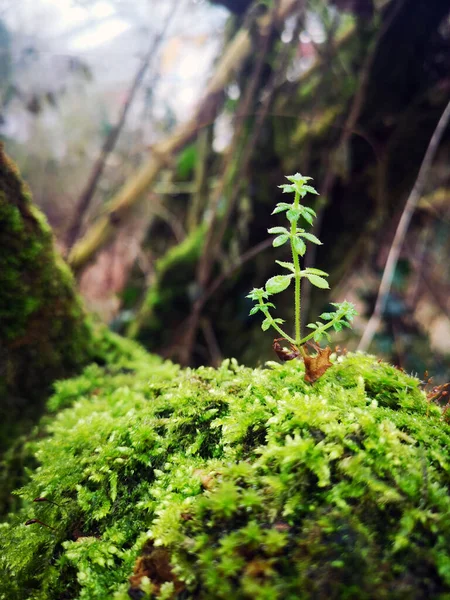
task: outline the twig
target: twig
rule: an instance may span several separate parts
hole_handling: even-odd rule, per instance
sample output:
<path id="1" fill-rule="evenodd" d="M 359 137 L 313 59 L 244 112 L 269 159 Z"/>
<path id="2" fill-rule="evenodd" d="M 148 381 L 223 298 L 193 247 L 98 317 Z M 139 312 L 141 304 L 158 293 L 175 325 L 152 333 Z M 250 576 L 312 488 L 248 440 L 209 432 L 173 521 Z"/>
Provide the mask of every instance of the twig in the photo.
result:
<path id="1" fill-rule="evenodd" d="M 210 354 L 212 366 L 217 367 L 219 366 L 223 359 L 217 340 L 214 330 L 211 323 L 209 319 L 203 318 L 201 320 L 201 328 L 207 344 L 208 350 Z"/>
<path id="2" fill-rule="evenodd" d="M 380 324 L 382 316 L 390 290 L 402 245 L 413 214 L 419 200 L 422 194 L 429 171 L 436 152 L 439 146 L 443 134 L 448 124 L 450 117 L 450 101 L 446 107 L 438 123 L 428 146 L 415 183 L 406 203 L 397 228 L 392 245 L 390 249 L 380 285 L 374 310 L 358 346 L 358 350 L 367 351 Z"/>
<path id="3" fill-rule="evenodd" d="M 233 265 L 225 271 L 216 277 L 199 300 L 198 309 L 199 307 L 198 319 L 200 319 L 200 313 L 204 306 L 217 290 L 226 280 L 230 276 L 245 263 L 272 245 L 273 238 L 269 238 L 257 244 L 241 255 Z M 192 325 L 193 314 L 191 313 L 181 324 L 178 329 L 179 335 L 173 336 L 177 339 L 183 337 L 183 344 L 172 345 L 168 351 L 163 352 L 164 356 L 173 358 L 175 355 L 180 359 L 185 357 L 184 350 L 185 339 L 184 334 Z"/>
<path id="4" fill-rule="evenodd" d="M 163 40 L 169 26 L 180 3 L 179 1 L 174 9 L 170 11 L 166 19 L 162 30 L 152 41 L 148 50 L 145 55 L 133 80 L 128 93 L 121 109 L 117 123 L 111 130 L 104 143 L 99 156 L 96 161 L 92 170 L 86 186 L 79 199 L 75 212 L 72 224 L 68 231 L 66 240 L 67 252 L 71 249 L 78 238 L 81 230 L 84 218 L 97 188 L 99 182 L 104 170 L 108 157 L 114 148 L 125 123 L 131 105 L 142 82 L 149 65 L 151 59 L 156 53 L 159 46 Z"/>
<path id="5" fill-rule="evenodd" d="M 205 292 L 202 298 L 203 306 L 208 300 L 224 282 L 231 275 L 245 263 L 272 245 L 273 238 L 267 238 L 267 239 L 259 243 L 248 250 L 239 257 L 235 264 L 222 273 L 214 279 Z"/>

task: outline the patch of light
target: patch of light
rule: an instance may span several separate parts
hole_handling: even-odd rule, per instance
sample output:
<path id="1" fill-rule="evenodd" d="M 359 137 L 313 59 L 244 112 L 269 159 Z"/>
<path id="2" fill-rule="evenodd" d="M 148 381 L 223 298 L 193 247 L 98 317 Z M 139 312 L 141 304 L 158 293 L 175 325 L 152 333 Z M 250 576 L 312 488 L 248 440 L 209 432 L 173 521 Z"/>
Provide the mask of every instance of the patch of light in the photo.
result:
<path id="1" fill-rule="evenodd" d="M 180 102 L 186 111 L 190 111 L 189 110 L 198 98 L 198 89 L 195 87 L 185 85 L 187 86 L 182 87 L 177 96 L 178 96 L 177 101 Z"/>
<path id="2" fill-rule="evenodd" d="M 306 31 L 304 31 L 300 34 L 299 38 L 302 43 L 309 43 L 311 40 L 311 38 L 310 34 Z"/>
<path id="3" fill-rule="evenodd" d="M 296 17 L 294 16 L 290 16 L 285 22 L 285 24 L 281 37 L 282 42 L 286 44 L 290 43 L 292 41 L 293 35 L 296 25 Z"/>
<path id="4" fill-rule="evenodd" d="M 307 20 L 307 26 L 306 28 L 311 38 L 315 43 L 319 44 L 323 43 L 326 39 L 326 33 L 324 29 L 323 25 L 316 15 L 310 13 Z"/>
<path id="5" fill-rule="evenodd" d="M 115 12 L 113 7 L 110 3 L 103 1 L 94 3 L 88 10 L 90 16 L 97 18 L 104 18 L 112 16 Z"/>
<path id="6" fill-rule="evenodd" d="M 78 34 L 71 39 L 69 44 L 71 49 L 76 50 L 89 50 L 110 41 L 131 28 L 131 24 L 119 18 L 112 18 L 103 23 L 98 23 L 93 29 Z"/>
<path id="7" fill-rule="evenodd" d="M 240 95 L 240 89 L 238 85 L 234 82 L 229 85 L 228 90 L 228 95 L 231 100 L 235 100 L 239 99 Z"/>

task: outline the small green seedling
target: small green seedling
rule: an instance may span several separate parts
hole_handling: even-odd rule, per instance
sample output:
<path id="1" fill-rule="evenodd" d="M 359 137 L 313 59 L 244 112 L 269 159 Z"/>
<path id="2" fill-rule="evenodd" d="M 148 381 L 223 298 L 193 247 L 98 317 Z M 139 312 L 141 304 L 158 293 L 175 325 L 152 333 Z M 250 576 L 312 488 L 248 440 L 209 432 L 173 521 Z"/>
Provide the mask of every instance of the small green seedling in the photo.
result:
<path id="1" fill-rule="evenodd" d="M 291 344 L 292 353 L 285 350 L 285 360 L 301 355 L 309 358 L 303 344 L 312 341 L 319 343 L 324 337 L 330 341 L 329 330 L 340 331 L 345 327 L 351 327 L 351 322 L 357 313 L 353 304 L 349 302 L 332 303 L 336 311 L 322 313 L 319 320 L 306 326 L 312 331 L 302 337 L 301 318 L 301 278 L 307 278 L 313 286 L 324 289 L 330 289 L 326 278 L 328 274 L 316 268 L 307 268 L 301 269 L 300 260 L 306 253 L 306 242 L 321 245 L 321 241 L 313 234 L 298 226 L 301 217 L 311 226 L 317 213 L 311 208 L 300 204 L 300 199 L 305 197 L 307 193 L 318 194 L 316 190 L 307 183 L 311 178 L 297 174 L 286 177 L 290 183 L 279 186 L 285 193 L 294 193 L 294 200 L 292 204 L 282 202 L 278 203 L 272 214 L 286 211 L 286 216 L 290 224 L 290 228 L 280 227 L 273 227 L 267 231 L 276 236 L 272 243 L 275 248 L 290 242 L 292 254 L 292 262 L 275 261 L 282 267 L 287 270 L 288 274 L 274 276 L 267 281 L 264 288 L 254 288 L 247 297 L 258 303 L 250 310 L 250 316 L 261 310 L 264 316 L 261 328 L 265 331 L 272 327 L 286 340 Z M 274 318 L 269 311 L 275 308 L 274 304 L 268 301 L 270 296 L 281 292 L 287 289 L 294 280 L 295 322 L 295 339 L 288 334 L 279 326 L 285 322 L 280 318 Z M 274 346 L 276 350 L 281 348 L 275 339 Z"/>

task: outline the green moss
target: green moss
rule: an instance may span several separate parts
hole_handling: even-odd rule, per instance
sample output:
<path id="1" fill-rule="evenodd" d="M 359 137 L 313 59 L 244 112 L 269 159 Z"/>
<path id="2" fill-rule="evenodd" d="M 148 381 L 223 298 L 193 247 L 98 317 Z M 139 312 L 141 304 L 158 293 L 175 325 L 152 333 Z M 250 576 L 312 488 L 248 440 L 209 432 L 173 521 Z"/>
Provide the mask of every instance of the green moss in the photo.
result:
<path id="1" fill-rule="evenodd" d="M 170 363 L 137 361 L 134 369 L 89 367 L 80 377 L 60 383 L 48 406 L 56 415 L 47 421 L 48 435 L 30 448 L 39 466 L 19 493 L 23 505 L 1 529 L 0 599 L 53 599 L 204 598 L 306 599 L 310 598 L 391 599 L 447 598 L 450 593 L 450 460 L 450 425 L 443 421 L 439 407 L 428 405 L 417 380 L 367 355 L 342 356 L 313 387 L 305 383 L 302 363 L 295 361 L 282 365 L 271 363 L 267 369 L 247 369 L 228 359 L 219 369 L 182 370 Z M 55 529 L 35 524 L 23 526 L 28 519 L 38 519 Z M 32 501 L 41 496 L 58 504 Z"/>
<path id="2" fill-rule="evenodd" d="M 166 341 L 172 337 L 168 331 L 168 323 L 175 324 L 175 328 L 183 320 L 190 309 L 192 299 L 189 296 L 189 286 L 195 282 L 195 268 L 203 246 L 205 228 L 204 224 L 196 229 L 179 244 L 171 248 L 155 265 L 156 276 L 136 317 L 129 329 L 129 335 L 144 343 L 150 350 L 159 349 Z"/>
<path id="3" fill-rule="evenodd" d="M 17 169 L 0 147 L 0 515 L 11 504 L 10 491 L 21 479 L 26 461 L 23 450 L 23 435 L 28 435 L 41 413 L 54 381 L 74 375 L 90 362 L 111 363 L 122 365 L 128 361 L 142 360 L 145 352 L 135 344 L 121 340 L 87 318 L 75 289 L 75 284 L 71 271 L 55 249 L 51 230 L 44 216 L 32 203 L 29 191 L 21 179 Z"/>
<path id="4" fill-rule="evenodd" d="M 0 148 L 0 339 L 2 343 L 0 378 L 0 387 L 3 391 L 2 405 L 34 402 L 48 391 L 49 384 L 55 379 L 73 374 L 80 365 L 86 364 L 91 357 L 93 336 L 92 329 L 85 317 L 81 304 L 74 291 L 74 283 L 71 273 L 55 250 L 51 230 L 43 215 L 32 203 L 29 191 L 23 183 L 15 166 Z"/>

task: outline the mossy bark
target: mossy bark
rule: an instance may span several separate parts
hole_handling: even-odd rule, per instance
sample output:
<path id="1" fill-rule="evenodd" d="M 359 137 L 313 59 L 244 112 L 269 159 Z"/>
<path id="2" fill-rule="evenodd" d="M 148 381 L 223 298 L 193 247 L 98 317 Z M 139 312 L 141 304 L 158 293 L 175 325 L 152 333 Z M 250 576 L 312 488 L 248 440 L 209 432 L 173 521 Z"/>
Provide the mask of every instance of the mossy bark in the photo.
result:
<path id="1" fill-rule="evenodd" d="M 64 378 L 74 373 L 92 357 L 94 335 L 75 290 L 72 274 L 55 249 L 52 232 L 42 213 L 33 205 L 29 189 L 23 182 L 15 165 L 0 146 L 0 414 L 2 421 L 12 413 L 24 414 L 30 412 L 48 392 L 50 385 L 54 380 Z"/>
<path id="2" fill-rule="evenodd" d="M 155 266 L 155 277 L 135 318 L 128 328 L 128 335 L 142 343 L 150 350 L 165 355 L 176 356 L 177 338 L 190 311 L 192 300 L 196 293 L 195 286 L 195 267 L 201 253 L 205 232 L 205 225 L 200 225 L 179 244 L 170 249 L 165 256 L 158 260 Z"/>

